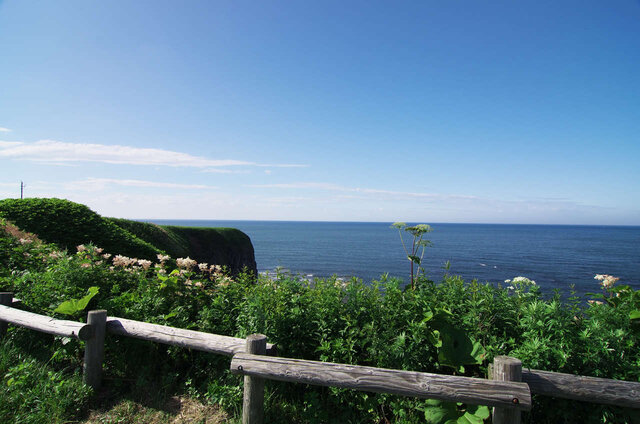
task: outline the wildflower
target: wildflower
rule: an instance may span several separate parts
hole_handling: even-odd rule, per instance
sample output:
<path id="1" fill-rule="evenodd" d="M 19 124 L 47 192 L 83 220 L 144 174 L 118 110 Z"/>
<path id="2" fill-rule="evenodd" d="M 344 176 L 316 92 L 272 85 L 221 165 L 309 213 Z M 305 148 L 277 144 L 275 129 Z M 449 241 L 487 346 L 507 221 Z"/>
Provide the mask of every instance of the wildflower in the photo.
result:
<path id="1" fill-rule="evenodd" d="M 204 273 L 209 271 L 209 265 L 206 263 L 199 263 L 198 266 L 199 270 Z"/>
<path id="2" fill-rule="evenodd" d="M 186 258 L 180 258 L 176 259 L 176 263 L 178 267 L 178 268 L 191 271 L 196 265 L 197 263 L 198 262 L 188 257 Z"/>
<path id="3" fill-rule="evenodd" d="M 105 260 L 109 260 L 110 259 L 112 255 L 108 253 L 103 254 L 102 256 Z"/>
<path id="4" fill-rule="evenodd" d="M 603 289 L 609 289 L 613 287 L 613 286 L 620 278 L 616 277 L 606 274 L 598 274 L 593 278 L 600 281 L 601 281 L 601 285 Z"/>
<path id="5" fill-rule="evenodd" d="M 100 248 L 96 247 L 94 251 L 95 253 L 99 255 L 100 253 L 101 255 L 104 249 L 102 248 Z"/>
<path id="6" fill-rule="evenodd" d="M 211 265 L 210 268 L 210 272 L 212 272 L 216 275 L 221 275 L 222 273 L 222 267 L 219 265 Z"/>
<path id="7" fill-rule="evenodd" d="M 160 262 L 162 264 L 167 261 L 170 257 L 171 256 L 167 255 L 157 254 L 157 258 Z"/>
<path id="8" fill-rule="evenodd" d="M 113 264 L 120 267 L 124 268 L 129 266 L 132 265 L 137 262 L 137 260 L 121 255 L 116 255 L 113 259 Z"/>
<path id="9" fill-rule="evenodd" d="M 22 245 L 29 244 L 33 242 L 33 240 L 26 238 L 20 238 L 19 241 Z"/>
<path id="10" fill-rule="evenodd" d="M 588 300 L 588 303 L 594 305 L 592 304 L 601 305 L 604 303 L 600 301 Z"/>
<path id="11" fill-rule="evenodd" d="M 89 263 L 82 263 L 81 266 L 83 268 L 90 268 L 91 266 L 91 264 Z"/>
<path id="12" fill-rule="evenodd" d="M 515 277 L 512 281 L 514 283 L 522 283 L 536 285 L 535 281 L 523 276 L 517 276 L 519 277 Z"/>
<path id="13" fill-rule="evenodd" d="M 58 259 L 62 257 L 63 256 L 61 252 L 59 251 L 54 251 L 50 253 L 49 254 L 48 256 L 52 259 Z"/>
<path id="14" fill-rule="evenodd" d="M 79 244 L 81 245 L 76 246 L 77 250 L 77 252 L 82 252 L 87 250 L 84 244 Z"/>
<path id="15" fill-rule="evenodd" d="M 151 261 L 142 259 L 139 259 L 137 262 L 145 271 L 149 269 L 152 263 Z"/>

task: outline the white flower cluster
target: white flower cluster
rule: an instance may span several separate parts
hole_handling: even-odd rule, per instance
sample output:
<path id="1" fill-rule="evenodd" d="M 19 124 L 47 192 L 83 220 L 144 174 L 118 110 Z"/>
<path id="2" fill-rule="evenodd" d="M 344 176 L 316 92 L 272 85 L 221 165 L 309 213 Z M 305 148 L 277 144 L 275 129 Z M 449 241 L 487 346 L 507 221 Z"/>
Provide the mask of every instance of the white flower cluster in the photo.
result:
<path id="1" fill-rule="evenodd" d="M 615 277 L 607 274 L 599 274 L 595 275 L 594 279 L 599 280 L 601 285 L 603 289 L 608 289 L 612 287 L 616 282 L 620 280 L 620 278 L 619 277 Z"/>
<path id="2" fill-rule="evenodd" d="M 519 276 L 512 279 L 508 279 L 504 282 L 508 284 L 512 283 L 515 284 L 521 283 L 519 284 L 527 284 L 536 285 L 535 281 L 523 276 Z"/>
<path id="3" fill-rule="evenodd" d="M 160 262 L 162 264 L 168 260 L 169 258 L 170 260 L 170 256 L 168 255 L 157 254 L 157 258 Z"/>
<path id="4" fill-rule="evenodd" d="M 149 269 L 152 264 L 152 262 L 148 260 L 140 259 L 137 262 L 138 265 L 142 267 L 145 271 Z"/>
<path id="5" fill-rule="evenodd" d="M 177 265 L 179 269 L 187 270 L 189 271 L 193 269 L 197 264 L 197 261 L 194 260 L 188 257 L 186 258 L 180 258 L 176 259 L 176 265 Z"/>
<path id="6" fill-rule="evenodd" d="M 131 266 L 137 263 L 138 260 L 135 258 L 131 258 L 121 255 L 117 255 L 113 258 L 113 262 L 114 266 L 116 266 L 124 268 Z"/>

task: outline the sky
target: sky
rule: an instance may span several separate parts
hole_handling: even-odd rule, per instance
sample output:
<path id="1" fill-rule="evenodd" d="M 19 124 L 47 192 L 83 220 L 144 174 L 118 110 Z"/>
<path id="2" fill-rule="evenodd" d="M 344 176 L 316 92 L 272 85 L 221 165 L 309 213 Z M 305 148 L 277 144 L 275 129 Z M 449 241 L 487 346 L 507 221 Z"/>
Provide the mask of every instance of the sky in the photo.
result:
<path id="1" fill-rule="evenodd" d="M 86 204 L 102 215 L 138 219 L 174 219 L 376 221 L 626 225 L 640 225 L 640 1 L 375 1 L 188 1 L 34 1 L 0 0 L 0 198 L 20 197 L 20 181 L 25 181 L 25 197 L 59 197 Z"/>

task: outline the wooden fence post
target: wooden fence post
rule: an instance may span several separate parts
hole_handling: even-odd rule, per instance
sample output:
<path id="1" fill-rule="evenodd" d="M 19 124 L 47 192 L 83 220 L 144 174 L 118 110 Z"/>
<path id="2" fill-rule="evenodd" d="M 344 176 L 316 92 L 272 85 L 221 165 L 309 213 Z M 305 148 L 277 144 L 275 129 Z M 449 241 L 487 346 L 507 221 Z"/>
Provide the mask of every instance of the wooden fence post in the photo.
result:
<path id="1" fill-rule="evenodd" d="M 506 356 L 495 356 L 493 364 L 492 379 L 500 381 L 515 381 L 520 382 L 522 379 L 522 362 L 518 359 Z M 521 424 L 521 412 L 515 408 L 499 408 L 495 407 L 493 410 L 493 424 Z M 518 398 L 514 398 L 514 402 L 518 402 Z"/>
<path id="2" fill-rule="evenodd" d="M 262 424 L 264 412 L 264 379 L 258 377 L 244 376 L 243 411 L 242 424 Z M 262 355 L 266 355 L 266 350 L 267 340 L 266 336 L 259 334 L 252 334 L 247 337 L 246 342 L 246 352 L 251 354 Z"/>
<path id="3" fill-rule="evenodd" d="M 0 292 L 0 304 L 6 306 L 12 306 L 13 297 L 13 293 L 11 292 Z M 0 321 L 0 339 L 4 338 L 5 335 L 7 330 L 8 324 L 8 323 L 4 321 Z"/>
<path id="4" fill-rule="evenodd" d="M 101 384 L 102 370 L 102 366 L 104 355 L 104 343 L 106 327 L 107 310 L 97 310 L 88 312 L 87 324 L 91 325 L 93 332 L 92 337 L 85 342 L 84 365 L 83 363 L 84 372 L 83 377 L 84 383 L 92 387 L 94 391 L 99 389 Z"/>

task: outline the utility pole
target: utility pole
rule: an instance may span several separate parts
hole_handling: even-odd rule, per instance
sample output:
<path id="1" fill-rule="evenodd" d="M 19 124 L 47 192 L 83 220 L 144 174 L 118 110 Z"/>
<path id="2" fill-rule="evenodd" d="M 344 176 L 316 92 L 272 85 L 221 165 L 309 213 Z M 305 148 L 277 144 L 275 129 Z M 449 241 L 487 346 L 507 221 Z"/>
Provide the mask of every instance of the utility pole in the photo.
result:
<path id="1" fill-rule="evenodd" d="M 23 181 L 21 181 L 21 187 L 20 189 L 21 193 L 21 197 L 19 198 L 23 199 L 24 189 L 25 186 L 24 185 Z"/>

